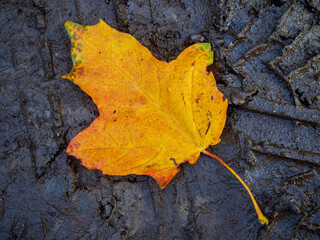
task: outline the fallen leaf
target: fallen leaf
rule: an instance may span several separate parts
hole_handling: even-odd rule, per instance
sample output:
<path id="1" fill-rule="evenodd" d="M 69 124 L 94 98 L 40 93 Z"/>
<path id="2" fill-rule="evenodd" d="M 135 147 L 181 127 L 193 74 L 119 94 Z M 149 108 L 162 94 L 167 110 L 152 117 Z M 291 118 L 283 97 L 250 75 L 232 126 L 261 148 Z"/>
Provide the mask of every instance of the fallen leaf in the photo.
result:
<path id="1" fill-rule="evenodd" d="M 74 66 L 71 72 L 63 77 L 72 81 L 91 97 L 97 106 L 100 115 L 88 128 L 77 135 L 70 143 L 67 150 L 68 154 L 78 157 L 84 166 L 90 169 L 100 169 L 104 174 L 113 175 L 124 175 L 133 174 L 153 176 L 159 183 L 163 189 L 179 170 L 178 166 L 187 161 L 193 164 L 197 161 L 200 152 L 210 146 L 218 143 L 226 120 L 227 103 L 222 94 L 217 88 L 213 75 L 206 70 L 207 66 L 213 62 L 213 54 L 208 43 L 195 44 L 183 51 L 177 59 L 169 63 L 160 61 L 153 57 L 149 50 L 128 34 L 121 33 L 101 21 L 96 26 L 83 26 L 70 22 L 66 22 L 66 27 L 72 42 L 71 52 Z"/>
<path id="2" fill-rule="evenodd" d="M 226 121 L 227 101 L 217 87 L 213 74 L 207 72 L 207 66 L 213 63 L 213 54 L 209 43 L 194 44 L 183 51 L 176 60 L 169 63 L 157 60 L 150 51 L 129 34 L 121 33 L 109 26 L 101 20 L 96 26 L 84 26 L 71 22 L 66 22 L 65 26 L 71 40 L 71 52 L 73 63 L 73 68 L 70 73 L 61 77 L 72 81 L 91 97 L 97 106 L 100 115 L 89 127 L 75 136 L 71 141 L 67 149 L 67 153 L 81 160 L 82 165 L 90 169 L 100 169 L 104 175 L 126 175 L 131 174 L 148 175 L 157 180 L 163 189 L 179 170 L 179 165 L 187 161 L 192 164 L 196 162 L 201 152 L 210 155 L 205 149 L 210 145 L 214 145 L 220 142 L 220 137 Z"/>

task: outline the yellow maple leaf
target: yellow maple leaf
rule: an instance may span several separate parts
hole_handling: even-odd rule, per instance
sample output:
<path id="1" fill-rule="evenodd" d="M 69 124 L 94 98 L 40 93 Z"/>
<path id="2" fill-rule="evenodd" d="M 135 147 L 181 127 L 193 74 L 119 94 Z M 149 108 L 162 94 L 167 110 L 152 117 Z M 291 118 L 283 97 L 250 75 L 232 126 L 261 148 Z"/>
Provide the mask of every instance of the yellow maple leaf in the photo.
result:
<path id="1" fill-rule="evenodd" d="M 74 66 L 70 73 L 61 77 L 71 80 L 90 96 L 97 106 L 100 115 L 88 128 L 81 132 L 72 139 L 67 149 L 67 153 L 81 160 L 82 165 L 90 169 L 100 169 L 104 175 L 126 175 L 131 174 L 148 175 L 157 180 L 163 189 L 179 170 L 178 166 L 187 161 L 192 164 L 196 162 L 201 152 L 217 159 L 230 169 L 245 186 L 254 202 L 260 220 L 267 224 L 267 219 L 263 216 L 250 191 L 237 174 L 219 158 L 204 150 L 210 145 L 214 145 L 220 142 L 220 136 L 224 128 L 228 103 L 221 92 L 217 88 L 213 74 L 206 71 L 207 66 L 213 63 L 213 54 L 209 43 L 194 44 L 183 51 L 176 60 L 169 63 L 157 60 L 146 47 L 142 45 L 131 35 L 119 32 L 100 20 L 99 24 L 92 26 L 84 26 L 71 22 L 66 22 L 65 26 L 71 39 L 71 53 Z"/>

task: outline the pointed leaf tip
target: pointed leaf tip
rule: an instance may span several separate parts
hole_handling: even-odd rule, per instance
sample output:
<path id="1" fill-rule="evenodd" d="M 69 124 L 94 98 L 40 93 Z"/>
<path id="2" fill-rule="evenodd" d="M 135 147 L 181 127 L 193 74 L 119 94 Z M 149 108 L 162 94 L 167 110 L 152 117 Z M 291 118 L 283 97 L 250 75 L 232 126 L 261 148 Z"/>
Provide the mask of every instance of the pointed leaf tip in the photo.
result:
<path id="1" fill-rule="evenodd" d="M 69 26 L 72 26 L 74 23 L 70 21 L 66 21 L 64 25 L 67 30 L 71 27 Z"/>

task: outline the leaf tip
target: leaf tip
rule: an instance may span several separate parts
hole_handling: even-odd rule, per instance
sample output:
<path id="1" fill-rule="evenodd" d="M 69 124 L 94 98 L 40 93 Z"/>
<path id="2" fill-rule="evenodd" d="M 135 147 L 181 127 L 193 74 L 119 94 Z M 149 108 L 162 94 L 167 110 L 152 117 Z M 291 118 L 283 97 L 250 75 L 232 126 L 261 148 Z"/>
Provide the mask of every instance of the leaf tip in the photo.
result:
<path id="1" fill-rule="evenodd" d="M 66 74 L 59 77 L 60 78 L 65 79 L 69 79 L 69 74 Z"/>
<path id="2" fill-rule="evenodd" d="M 156 180 L 160 186 L 162 191 L 174 177 L 180 170 L 180 169 L 175 166 L 175 167 L 170 168 L 168 169 L 164 169 L 152 170 L 145 173 L 145 174 L 150 176 Z"/>
<path id="3" fill-rule="evenodd" d="M 68 73 L 70 74 L 63 75 L 58 78 L 61 78 L 69 80 L 74 83 L 74 79 L 72 75 L 73 74 Z"/>
<path id="4" fill-rule="evenodd" d="M 157 180 L 160 185 L 162 191 L 172 179 L 171 177 L 170 179 L 166 179 L 162 181 L 159 181 Z"/>
<path id="5" fill-rule="evenodd" d="M 211 50 L 211 43 L 201 43 L 199 49 L 202 51 Z"/>
<path id="6" fill-rule="evenodd" d="M 68 30 L 74 23 L 70 21 L 66 21 L 64 25 L 66 30 Z"/>

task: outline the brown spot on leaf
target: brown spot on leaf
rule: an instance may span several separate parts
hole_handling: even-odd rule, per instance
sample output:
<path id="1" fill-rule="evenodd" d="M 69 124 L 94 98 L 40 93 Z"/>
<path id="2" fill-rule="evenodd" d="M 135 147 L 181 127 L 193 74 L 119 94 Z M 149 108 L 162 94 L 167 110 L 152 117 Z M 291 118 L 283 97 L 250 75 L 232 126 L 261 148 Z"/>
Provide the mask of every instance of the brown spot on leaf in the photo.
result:
<path id="1" fill-rule="evenodd" d="M 175 158 L 170 158 L 171 162 L 172 160 L 174 164 L 176 166 L 178 166 L 177 162 L 176 162 Z"/>
<path id="2" fill-rule="evenodd" d="M 78 75 L 82 75 L 84 71 L 84 68 L 82 67 L 78 67 L 80 68 L 76 68 L 78 69 L 76 70 Z"/>
<path id="3" fill-rule="evenodd" d="M 209 130 L 211 125 L 211 120 L 209 123 L 208 121 L 208 126 L 206 131 L 205 134 L 206 135 L 207 134 Z"/>

